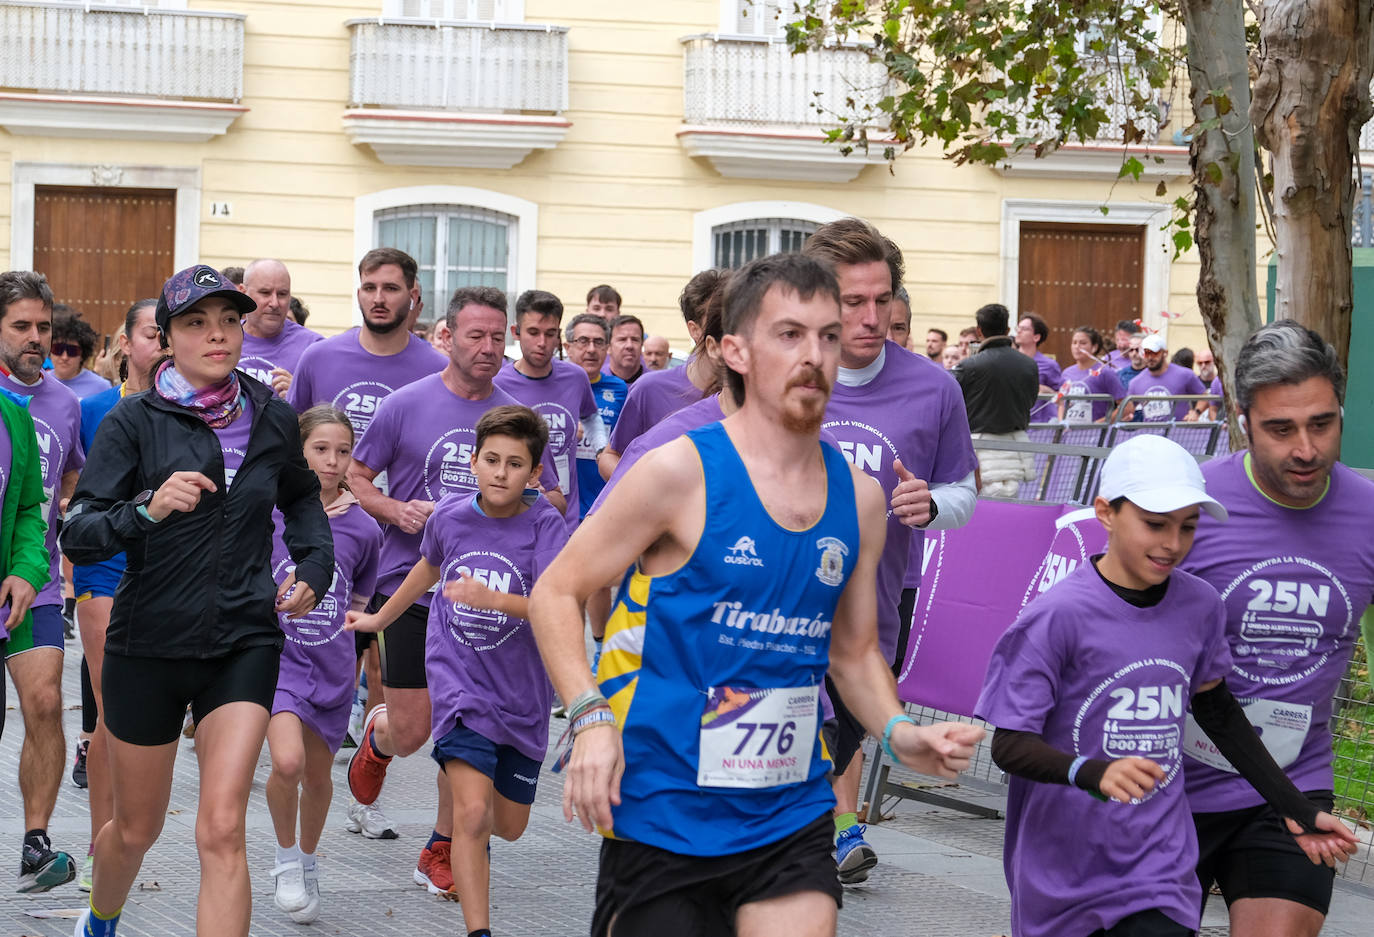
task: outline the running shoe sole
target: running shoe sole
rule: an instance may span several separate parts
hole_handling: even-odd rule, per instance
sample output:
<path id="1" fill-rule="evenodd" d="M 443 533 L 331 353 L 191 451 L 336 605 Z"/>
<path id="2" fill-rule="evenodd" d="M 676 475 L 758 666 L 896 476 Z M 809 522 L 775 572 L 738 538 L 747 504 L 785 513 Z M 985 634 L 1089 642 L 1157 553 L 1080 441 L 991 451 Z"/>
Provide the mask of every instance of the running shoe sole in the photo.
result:
<path id="1" fill-rule="evenodd" d="M 430 880 L 431 879 L 417 867 L 413 872 L 413 880 L 416 885 L 426 888 L 429 893 L 449 901 L 458 902 L 459 898 L 456 892 L 451 890 L 446 891 L 441 889 Z"/>
<path id="2" fill-rule="evenodd" d="M 878 857 L 876 853 L 870 846 L 860 845 L 853 848 L 845 857 L 844 861 L 837 866 L 838 879 L 842 884 L 849 885 L 859 884 L 868 880 L 870 870 L 878 864 Z"/>
<path id="3" fill-rule="evenodd" d="M 18 879 L 18 892 L 24 894 L 33 894 L 46 892 L 57 886 L 71 882 L 76 876 L 76 867 L 70 856 L 65 853 L 59 852 L 44 866 L 33 872 L 21 873 Z"/>

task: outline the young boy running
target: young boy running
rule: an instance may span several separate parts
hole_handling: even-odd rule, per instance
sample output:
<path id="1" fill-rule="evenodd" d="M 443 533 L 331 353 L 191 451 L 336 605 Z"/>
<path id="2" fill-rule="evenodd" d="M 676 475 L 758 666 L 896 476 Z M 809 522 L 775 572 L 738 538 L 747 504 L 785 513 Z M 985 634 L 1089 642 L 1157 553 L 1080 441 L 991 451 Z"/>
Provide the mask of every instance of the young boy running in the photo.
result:
<path id="1" fill-rule="evenodd" d="M 425 654 L 432 713 L 433 756 L 443 769 L 452 794 L 454 817 L 451 865 L 455 883 L 448 896 L 460 900 L 470 937 L 489 937 L 489 841 L 492 833 L 511 841 L 524 833 L 546 748 L 552 690 L 528 623 L 528 597 L 535 580 L 562 548 L 568 535 L 561 512 L 544 498 L 526 498 L 526 489 L 537 481 L 549 432 L 542 418 L 527 407 L 506 405 L 491 409 L 478 421 L 472 466 L 479 493 L 443 498 L 425 525 L 419 561 L 378 613 L 348 615 L 350 630 L 379 632 L 442 578 L 446 586 L 430 605 Z"/>
<path id="2" fill-rule="evenodd" d="M 1274 764 L 1222 680 L 1231 667 L 1221 600 L 1209 584 L 1175 568 L 1190 550 L 1201 508 L 1222 521 L 1226 510 L 1208 494 L 1194 459 L 1171 440 L 1141 435 L 1115 448 L 1105 463 L 1095 512 L 1109 534 L 1108 550 L 1028 606 L 995 648 L 976 713 L 997 727 L 991 751 L 997 764 L 1012 775 L 1008 801 L 1004 866 L 1012 897 L 1012 924 L 1015 937 L 1178 937 L 1197 931 L 1202 897 L 1196 874 L 1197 840 L 1180 774 L 1187 704 L 1201 728 L 1278 811 L 1311 861 L 1333 863 L 1353 852 L 1354 834 L 1303 796 Z"/>

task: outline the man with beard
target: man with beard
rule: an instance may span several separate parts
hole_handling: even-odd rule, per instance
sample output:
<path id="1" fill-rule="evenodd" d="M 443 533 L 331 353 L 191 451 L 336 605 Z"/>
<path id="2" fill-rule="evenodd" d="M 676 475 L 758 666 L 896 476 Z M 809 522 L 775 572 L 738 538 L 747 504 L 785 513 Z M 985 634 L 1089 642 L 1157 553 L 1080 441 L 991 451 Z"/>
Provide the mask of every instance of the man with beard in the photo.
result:
<path id="1" fill-rule="evenodd" d="M 534 585 L 529 616 L 554 685 L 568 704 L 573 737 L 564 790 L 564 814 L 604 833 L 592 933 L 833 934 L 840 895 L 833 862 L 827 760 L 817 738 L 820 684 L 828 669 L 862 720 L 898 759 L 920 771 L 948 775 L 965 765 L 983 730 L 953 723 L 921 728 L 901 711 L 891 674 L 877 646 L 874 578 L 883 539 L 886 494 L 818 437 L 840 353 L 839 289 L 827 266 L 798 255 L 776 255 L 751 262 L 732 277 L 726 291 L 722 351 L 739 411 L 656 448 L 635 464 Z M 585 661 L 581 607 L 590 593 L 627 568 L 596 683 Z"/>
<path id="2" fill-rule="evenodd" d="M 288 270 L 279 260 L 261 259 L 252 262 L 245 269 L 243 282 L 238 288 L 255 301 L 258 307 L 243 319 L 244 343 L 239 368 L 271 387 L 278 396 L 285 398 L 301 355 L 307 347 L 322 340 L 322 336 L 297 324 L 291 314 L 291 278 Z"/>
<path id="3" fill-rule="evenodd" d="M 1374 484 L 1339 462 L 1346 376 L 1334 349 L 1318 334 L 1288 319 L 1261 328 L 1243 345 L 1235 365 L 1235 399 L 1248 449 L 1203 463 L 1207 492 L 1227 509 L 1230 521 L 1222 525 L 1204 516 L 1183 568 L 1214 585 L 1224 600 L 1232 667 L 1225 680 L 1281 768 L 1307 797 L 1329 811 L 1333 803 L 1332 701 L 1347 672 L 1363 613 L 1374 595 Z M 1333 869 L 1311 863 L 1296 846 L 1282 819 L 1213 747 L 1202 744 L 1191 722 L 1184 749 L 1186 790 L 1198 834 L 1200 879 L 1205 894 L 1215 880 L 1229 908 L 1231 934 L 1241 937 L 1317 937 L 1332 896 Z"/>
<path id="4" fill-rule="evenodd" d="M 25 826 L 18 891 L 41 892 L 73 879 L 76 867 L 67 853 L 53 851 L 46 834 L 65 766 L 61 689 L 64 635 L 55 523 L 61 501 L 71 495 L 85 460 L 80 440 L 80 402 L 74 393 L 41 368 L 51 341 L 53 295 L 44 275 L 28 271 L 0 273 L 0 358 L 6 376 L 2 385 L 10 394 L 28 396 L 46 504 L 45 584 L 25 582 L 8 570 L 0 592 L 5 607 L 32 610 L 20 623 L 11 614 L 4 654 L 16 689 L 26 729 L 19 762 L 19 787 L 24 802 Z M 19 466 L 10 464 L 19 447 L 7 437 L 0 467 L 0 485 L 17 483 Z M 32 605 L 21 598 L 27 591 Z M 34 597 L 32 585 L 41 585 Z"/>
<path id="5" fill-rule="evenodd" d="M 377 248 L 366 253 L 358 265 L 360 284 L 356 294 L 363 325 L 309 346 L 301 356 L 286 399 L 299 414 L 318 404 L 329 403 L 347 414 L 360 441 L 383 400 L 400 388 L 443 369 L 449 360 L 404 326 L 419 294 L 416 285 L 417 264 L 408 254 L 393 248 Z M 385 694 L 375 634 L 358 633 L 355 638 L 367 682 L 369 711 L 385 704 Z M 396 832 L 375 798 L 371 803 L 350 805 L 348 828 L 369 838 L 395 838 Z"/>
<path id="6" fill-rule="evenodd" d="M 425 523 L 442 497 L 477 492 L 473 464 L 478 420 L 492 407 L 521 405 L 492 382 L 503 364 L 507 318 L 505 293 L 492 287 L 463 287 L 454 292 L 446 315 L 450 352 L 444 369 L 401 388 L 382 401 L 354 451 L 346 482 L 364 509 L 385 527 L 378 565 L 377 590 L 368 611 L 380 610 L 418 561 Z M 370 711 L 348 770 L 349 789 L 360 805 L 373 805 L 379 797 L 391 757 L 412 755 L 431 737 L 431 714 L 425 660 L 430 595 L 424 595 L 378 636 L 386 703 Z M 435 830 L 421 853 L 413 878 L 435 894 L 448 895 L 454 884 L 448 862 L 453 820 L 451 789 L 441 773 Z M 551 503 L 561 512 L 567 506 L 557 487 L 558 472 L 546 447 L 541 482 Z M 384 494 L 374 482 L 382 471 L 388 474 L 389 490 Z"/>
<path id="7" fill-rule="evenodd" d="M 836 436 L 847 459 L 877 481 L 890 499 L 885 541 L 877 571 L 876 594 L 879 649 L 890 666 L 901 666 L 900 652 L 910 625 L 913 604 L 903 607 L 902 598 L 913 542 L 926 527 L 960 527 L 971 517 L 976 501 L 973 453 L 964 403 L 958 384 L 939 365 L 888 340 L 893 297 L 901 284 L 904 262 L 897 246 L 866 221 L 849 217 L 820 227 L 806 242 L 801 253 L 832 265 L 839 285 L 843 327 L 836 385 L 826 410 L 824 427 Z M 857 821 L 863 728 L 841 700 L 832 698 L 835 708 L 831 749 L 835 759 L 837 860 L 842 883 L 862 883 L 878 860 Z"/>

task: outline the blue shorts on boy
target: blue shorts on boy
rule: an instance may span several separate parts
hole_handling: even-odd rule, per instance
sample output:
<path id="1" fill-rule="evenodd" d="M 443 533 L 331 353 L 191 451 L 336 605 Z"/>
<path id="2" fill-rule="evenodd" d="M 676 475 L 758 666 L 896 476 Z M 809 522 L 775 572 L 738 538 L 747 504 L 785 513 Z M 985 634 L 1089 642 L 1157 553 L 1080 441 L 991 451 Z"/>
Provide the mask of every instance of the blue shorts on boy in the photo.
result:
<path id="1" fill-rule="evenodd" d="M 1035 733 L 1056 749 L 1089 759 L 1148 758 L 1162 766 L 1166 776 L 1144 797 L 1129 804 L 1098 800 L 1078 787 L 1010 779 L 1003 864 L 1012 896 L 1013 932 L 1020 937 L 1075 937 L 1106 928 L 1139 911 L 1158 910 L 1189 929 L 1198 927 L 1203 896 L 1195 872 L 1199 851 L 1182 777 L 1185 718 L 1191 699 L 1201 685 L 1224 677 L 1231 667 L 1222 600 L 1208 584 L 1181 571 L 1171 574 L 1164 599 L 1154 607 L 1137 608 L 1116 595 L 1087 563 L 1028 605 L 995 647 L 975 714 L 1001 729 Z"/>

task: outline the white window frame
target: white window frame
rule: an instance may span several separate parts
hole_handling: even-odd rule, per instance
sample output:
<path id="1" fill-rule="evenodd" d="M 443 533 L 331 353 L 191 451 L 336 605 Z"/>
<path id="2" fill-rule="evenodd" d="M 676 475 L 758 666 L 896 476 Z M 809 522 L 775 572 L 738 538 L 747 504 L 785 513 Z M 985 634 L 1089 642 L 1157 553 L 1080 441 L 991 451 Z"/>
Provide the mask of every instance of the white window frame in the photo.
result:
<path id="1" fill-rule="evenodd" d="M 491 22 L 512 23 L 524 23 L 524 0 L 494 0 L 495 11 Z M 382 18 L 387 19 L 402 19 L 402 0 L 382 0 Z M 420 18 L 427 20 L 443 20 L 472 21 L 471 17 L 441 17 L 428 16 Z M 465 0 L 457 0 L 460 4 Z"/>
<path id="2" fill-rule="evenodd" d="M 776 21 L 774 28 L 770 32 L 758 29 L 742 34 L 737 27 L 742 8 L 749 0 L 719 0 L 719 34 L 737 36 L 741 35 L 762 38 L 781 38 L 789 18 L 787 14 L 791 7 L 791 0 L 780 0 L 779 7 L 781 14 Z M 755 11 L 751 7 L 751 19 Z"/>
<path id="3" fill-rule="evenodd" d="M 201 174 L 199 168 L 188 168 L 23 162 L 16 162 L 13 167 L 10 245 L 10 268 L 17 270 L 32 270 L 34 256 L 35 190 L 37 186 L 162 189 L 175 190 L 175 224 L 173 248 L 173 269 L 180 270 L 200 262 Z"/>
<path id="4" fill-rule="evenodd" d="M 538 205 L 531 201 L 503 193 L 471 187 L 439 185 L 425 185 L 387 189 L 355 198 L 354 227 L 354 278 L 355 290 L 358 283 L 355 263 L 374 246 L 375 216 L 378 211 L 417 205 L 432 205 L 488 209 L 514 217 L 515 230 L 509 241 L 511 275 L 508 280 L 506 293 L 511 300 L 525 290 L 534 288 L 537 270 Z M 361 324 L 361 313 L 354 307 L 353 324 Z M 426 303 L 436 303 L 436 297 L 423 297 Z"/>
<path id="5" fill-rule="evenodd" d="M 1101 203 L 1032 199 L 1004 199 L 1002 205 L 1001 233 L 1002 245 L 1001 281 L 998 295 L 1014 316 L 1018 315 L 1020 230 L 1022 221 L 1131 226 L 1145 226 L 1145 254 L 1143 271 L 1142 322 L 1150 328 L 1167 334 L 1168 320 L 1160 314 L 1169 303 L 1172 247 L 1168 234 L 1169 206 L 1152 203 L 1112 203 L 1104 216 Z"/>
<path id="6" fill-rule="evenodd" d="M 802 220 L 821 225 L 847 217 L 847 213 L 830 207 L 812 203 L 778 200 L 733 203 L 695 213 L 693 217 L 693 273 L 712 268 L 714 264 L 713 230 L 718 226 L 737 222 L 777 218 Z"/>

